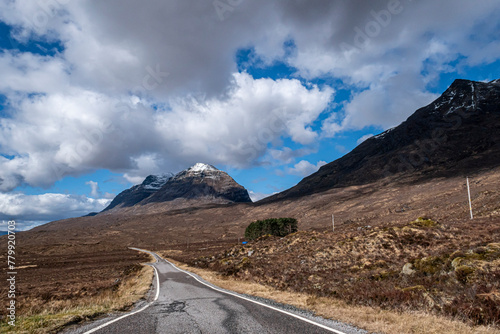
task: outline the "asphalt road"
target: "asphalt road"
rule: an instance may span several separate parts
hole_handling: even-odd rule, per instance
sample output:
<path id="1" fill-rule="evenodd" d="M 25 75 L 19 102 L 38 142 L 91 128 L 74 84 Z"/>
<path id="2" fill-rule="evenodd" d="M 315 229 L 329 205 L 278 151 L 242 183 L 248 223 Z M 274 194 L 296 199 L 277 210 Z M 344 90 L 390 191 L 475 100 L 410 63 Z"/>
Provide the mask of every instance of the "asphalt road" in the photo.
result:
<path id="1" fill-rule="evenodd" d="M 268 333 L 335 333 L 339 334 L 366 333 L 350 326 L 316 317 L 297 310 L 284 309 L 282 305 L 272 304 L 268 301 L 256 300 L 223 290 L 218 291 L 195 275 L 181 271 L 152 252 L 158 262 L 152 264 L 157 270 L 158 280 L 155 276 L 155 295 L 150 302 L 145 302 L 134 310 L 126 314 L 100 320 L 76 329 L 71 329 L 65 333 L 125 334 L 130 333 L 150 334 L 157 333 Z"/>

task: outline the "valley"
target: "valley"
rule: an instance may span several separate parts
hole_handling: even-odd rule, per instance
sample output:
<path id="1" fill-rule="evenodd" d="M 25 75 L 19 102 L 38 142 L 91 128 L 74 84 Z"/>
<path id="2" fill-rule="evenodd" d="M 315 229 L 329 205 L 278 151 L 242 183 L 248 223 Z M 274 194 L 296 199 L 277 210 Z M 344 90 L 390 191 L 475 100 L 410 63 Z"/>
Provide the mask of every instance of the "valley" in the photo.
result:
<path id="1" fill-rule="evenodd" d="M 62 316 L 62 312 L 70 306 L 92 303 L 103 296 L 116 299 L 138 277 L 151 277 L 140 264 L 150 261 L 149 256 L 127 249 L 132 246 L 153 251 L 201 270 L 208 270 L 219 279 L 258 283 L 280 293 L 307 293 L 312 309 L 315 300 L 325 298 L 352 306 L 367 307 L 396 313 L 421 312 L 476 327 L 478 333 L 497 333 L 500 315 L 499 283 L 500 267 L 500 131 L 500 82 L 485 83 L 457 80 L 442 96 L 428 106 L 421 108 L 395 129 L 368 139 L 343 157 L 324 166 L 292 188 L 252 204 L 245 188 L 238 184 L 226 173 L 206 164 L 199 163 L 177 174 L 151 175 L 142 183 L 124 191 L 102 212 L 88 216 L 55 221 L 18 234 L 19 266 L 19 317 L 30 323 L 42 318 L 35 332 L 49 328 L 56 333 L 65 325 L 96 317 L 111 310 L 112 306 L 88 313 Z M 265 237 L 242 246 L 245 228 L 254 220 L 292 216 L 297 219 L 299 232 L 281 238 Z M 127 310 L 146 293 L 140 292 L 113 309 Z M 466 176 L 470 181 L 474 219 L 469 218 Z M 0 237 L 0 247 L 6 247 L 6 237 Z M 335 218 L 335 230 L 332 232 L 332 214 Z"/>

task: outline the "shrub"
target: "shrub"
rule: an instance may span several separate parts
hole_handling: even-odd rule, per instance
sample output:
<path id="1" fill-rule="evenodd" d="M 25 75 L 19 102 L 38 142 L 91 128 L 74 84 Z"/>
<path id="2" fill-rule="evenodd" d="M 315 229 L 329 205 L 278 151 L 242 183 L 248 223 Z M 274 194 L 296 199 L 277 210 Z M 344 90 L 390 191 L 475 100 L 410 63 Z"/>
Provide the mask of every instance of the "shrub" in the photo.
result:
<path id="1" fill-rule="evenodd" d="M 467 283 L 467 282 L 469 278 L 467 278 L 475 272 L 474 268 L 464 265 L 460 265 L 462 266 L 458 266 L 455 270 L 455 273 L 457 280 L 464 284 Z"/>
<path id="2" fill-rule="evenodd" d="M 245 232 L 245 237 L 249 240 L 253 240 L 261 236 L 269 234 L 269 235 L 278 236 L 282 237 L 294 232 L 297 232 L 297 220 L 293 218 L 270 218 L 272 219 L 260 220 L 251 223 L 247 228 Z"/>

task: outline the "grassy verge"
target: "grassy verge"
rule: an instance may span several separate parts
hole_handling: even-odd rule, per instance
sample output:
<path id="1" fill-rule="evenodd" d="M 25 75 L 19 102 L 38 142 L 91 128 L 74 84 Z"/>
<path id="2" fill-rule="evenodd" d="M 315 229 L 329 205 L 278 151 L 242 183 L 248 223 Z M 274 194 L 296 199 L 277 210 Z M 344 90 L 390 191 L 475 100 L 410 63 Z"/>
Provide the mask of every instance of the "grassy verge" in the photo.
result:
<path id="1" fill-rule="evenodd" d="M 76 299 L 54 300 L 41 304 L 34 300 L 31 306 L 16 318 L 16 326 L 9 326 L 5 320 L 0 323 L 0 333 L 54 333 L 66 326 L 66 325 L 94 318 L 101 315 L 114 311 L 129 309 L 133 304 L 145 296 L 149 289 L 151 284 L 154 272 L 150 266 L 143 265 L 138 271 L 132 273 L 125 278 L 121 283 L 103 291 L 98 296 L 90 296 Z"/>
<path id="2" fill-rule="evenodd" d="M 169 259 L 171 261 L 181 268 L 195 273 L 211 283 L 229 290 L 274 300 L 278 302 L 313 311 L 316 315 L 350 324 L 371 332 L 394 334 L 415 334 L 419 333 L 434 334 L 448 333 L 463 334 L 499 334 L 500 330 L 492 327 L 482 326 L 470 326 L 460 321 L 421 312 L 410 311 L 406 312 L 398 312 L 372 307 L 350 305 L 334 298 L 319 297 L 305 293 L 282 291 L 264 285 L 249 281 L 236 279 L 232 277 L 225 276 L 213 271 L 197 268 Z M 169 252 L 159 252 L 163 256 L 168 256 Z"/>
<path id="3" fill-rule="evenodd" d="M 245 245 L 235 245 L 222 250 L 189 251 L 172 254 L 168 256 L 197 268 L 212 270 L 232 279 L 255 282 L 282 291 L 304 293 L 320 298 L 336 299 L 355 306 L 377 307 L 394 312 L 423 312 L 462 321 L 472 326 L 491 326 L 500 329 L 500 245 L 500 219 L 477 219 L 472 224 L 469 220 L 441 223 L 427 218 L 420 218 L 408 223 L 391 225 L 386 223 L 375 226 L 344 226 L 344 231 L 301 231 L 282 238 L 264 236 Z"/>

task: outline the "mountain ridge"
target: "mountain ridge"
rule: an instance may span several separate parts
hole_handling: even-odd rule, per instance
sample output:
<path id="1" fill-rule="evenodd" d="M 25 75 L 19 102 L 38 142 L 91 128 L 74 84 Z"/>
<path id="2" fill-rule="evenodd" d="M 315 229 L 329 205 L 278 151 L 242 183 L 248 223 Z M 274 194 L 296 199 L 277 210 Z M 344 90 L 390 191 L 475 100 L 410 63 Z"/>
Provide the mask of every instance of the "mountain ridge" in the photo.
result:
<path id="1" fill-rule="evenodd" d="M 263 204 L 293 197 L 300 197 L 328 190 L 333 188 L 370 183 L 388 177 L 399 177 L 412 174 L 416 177 L 425 177 L 448 176 L 457 173 L 467 173 L 482 168 L 494 167 L 500 165 L 500 150 L 498 146 L 500 141 L 500 80 L 485 82 L 479 82 L 461 79 L 456 79 L 441 96 L 427 106 L 418 109 L 403 123 L 376 136 L 370 137 L 344 156 L 323 166 L 317 172 L 306 177 L 295 186 L 275 195 L 263 199 L 257 203 Z"/>
<path id="2" fill-rule="evenodd" d="M 145 179 L 141 184 L 135 185 L 130 188 L 125 190 L 118 194 L 106 208 L 100 212 L 108 211 L 116 207 L 130 207 L 137 204 L 161 188 L 168 180 L 175 175 L 171 173 L 166 173 L 159 175 L 148 175 Z"/>

